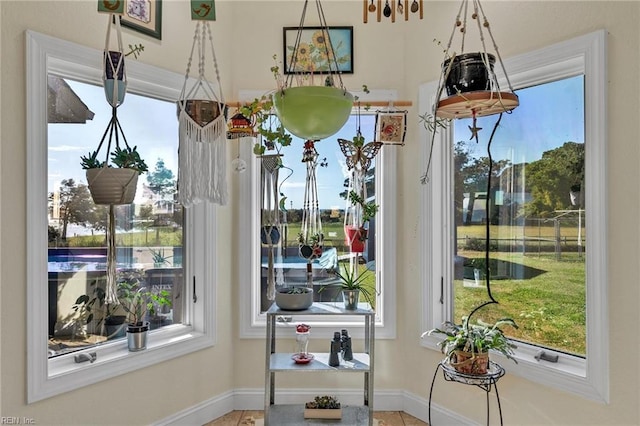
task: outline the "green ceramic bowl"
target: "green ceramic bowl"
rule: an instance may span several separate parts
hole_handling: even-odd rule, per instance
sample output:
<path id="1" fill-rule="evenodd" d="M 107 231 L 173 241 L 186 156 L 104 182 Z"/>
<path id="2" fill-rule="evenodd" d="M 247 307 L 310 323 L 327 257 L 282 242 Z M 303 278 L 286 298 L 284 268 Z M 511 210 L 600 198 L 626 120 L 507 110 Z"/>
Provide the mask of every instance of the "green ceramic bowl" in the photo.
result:
<path id="1" fill-rule="evenodd" d="M 353 96 L 345 90 L 333 87 L 319 86 L 302 86 L 288 88 L 273 94 L 273 101 L 276 113 L 282 124 L 291 134 L 306 140 L 319 140 L 327 138 L 338 132 L 349 118 L 353 105 Z"/>

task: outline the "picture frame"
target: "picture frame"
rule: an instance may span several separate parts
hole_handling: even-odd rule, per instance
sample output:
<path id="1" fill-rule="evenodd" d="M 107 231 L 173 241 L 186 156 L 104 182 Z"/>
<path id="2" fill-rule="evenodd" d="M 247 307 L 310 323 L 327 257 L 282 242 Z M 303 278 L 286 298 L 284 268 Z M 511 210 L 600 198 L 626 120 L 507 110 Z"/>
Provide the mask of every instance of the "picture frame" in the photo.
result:
<path id="1" fill-rule="evenodd" d="M 376 113 L 375 140 L 391 145 L 404 145 L 406 130 L 406 123 L 407 111 L 379 111 Z"/>
<path id="2" fill-rule="evenodd" d="M 322 36 L 322 27 L 302 27 L 297 62 L 294 69 L 290 69 L 293 67 L 292 60 L 296 38 L 300 27 L 283 27 L 283 68 L 284 74 L 326 74 L 330 72 L 329 62 L 326 57 L 326 52 L 322 47 L 321 41 L 317 37 Z M 354 74 L 353 30 L 353 26 L 335 26 L 326 28 L 335 54 L 339 72 L 346 74 Z M 305 52 L 299 52 L 304 48 Z M 331 72 L 335 72 L 334 68 Z"/>
<path id="3" fill-rule="evenodd" d="M 125 0 L 124 12 L 120 17 L 120 23 L 124 26 L 157 39 L 161 40 L 162 30 L 162 0 Z"/>

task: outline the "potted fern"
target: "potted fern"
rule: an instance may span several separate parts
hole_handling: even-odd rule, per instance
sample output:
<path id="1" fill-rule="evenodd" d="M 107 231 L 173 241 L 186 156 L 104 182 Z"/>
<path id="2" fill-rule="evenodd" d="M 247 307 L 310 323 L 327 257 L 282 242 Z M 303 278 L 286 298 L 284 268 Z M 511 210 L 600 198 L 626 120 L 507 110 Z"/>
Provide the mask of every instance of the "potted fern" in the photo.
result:
<path id="1" fill-rule="evenodd" d="M 461 325 L 455 324 L 449 321 L 445 322 L 443 329 L 435 328 L 422 334 L 423 338 L 428 335 L 437 334 L 444 335 L 444 339 L 438 344 L 453 368 L 460 373 L 476 375 L 486 374 L 489 366 L 489 350 L 495 350 L 517 363 L 513 356 L 516 345 L 506 337 L 500 327 L 505 326 L 510 326 L 517 329 L 518 327 L 514 320 L 510 318 L 503 318 L 492 324 L 479 320 L 473 324 L 469 322 L 469 316 L 464 316 Z"/>
<path id="2" fill-rule="evenodd" d="M 348 265 L 342 264 L 342 273 L 339 268 L 329 271 L 340 279 L 338 286 L 341 288 L 345 310 L 356 310 L 358 307 L 360 295 L 362 295 L 368 304 L 373 308 L 375 305 L 375 296 L 378 294 L 374 287 L 373 289 L 365 282 L 369 275 L 368 270 L 361 272 L 357 271 L 358 267 L 352 268 Z"/>

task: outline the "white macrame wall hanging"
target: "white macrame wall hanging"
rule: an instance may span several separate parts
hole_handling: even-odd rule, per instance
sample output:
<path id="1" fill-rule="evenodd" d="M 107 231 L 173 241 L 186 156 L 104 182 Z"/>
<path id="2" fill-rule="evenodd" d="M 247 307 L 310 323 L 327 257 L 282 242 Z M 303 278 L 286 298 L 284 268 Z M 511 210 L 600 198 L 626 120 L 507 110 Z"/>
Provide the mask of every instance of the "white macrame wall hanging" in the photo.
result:
<path id="1" fill-rule="evenodd" d="M 191 52 L 189 58 L 184 83 L 178 104 L 179 142 L 178 201 L 185 207 L 204 201 L 225 205 L 228 199 L 226 176 L 226 107 L 223 99 L 218 68 L 209 23 L 204 21 L 198 21 L 196 25 Z M 217 93 L 205 76 L 205 58 L 208 45 L 210 45 L 218 91 Z M 198 77 L 188 92 L 189 75 L 194 53 L 198 56 Z"/>

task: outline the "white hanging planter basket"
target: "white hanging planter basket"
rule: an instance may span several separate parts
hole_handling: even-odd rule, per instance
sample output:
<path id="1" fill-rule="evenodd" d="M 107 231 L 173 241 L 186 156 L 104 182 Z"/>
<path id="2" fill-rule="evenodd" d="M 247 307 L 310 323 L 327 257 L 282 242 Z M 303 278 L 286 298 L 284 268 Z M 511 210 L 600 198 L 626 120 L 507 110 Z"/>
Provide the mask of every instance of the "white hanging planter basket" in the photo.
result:
<path id="1" fill-rule="evenodd" d="M 135 197 L 139 172 L 133 169 L 123 168 L 100 167 L 102 168 L 89 169 L 85 171 L 90 192 L 96 205 L 108 205 L 131 204 Z"/>

